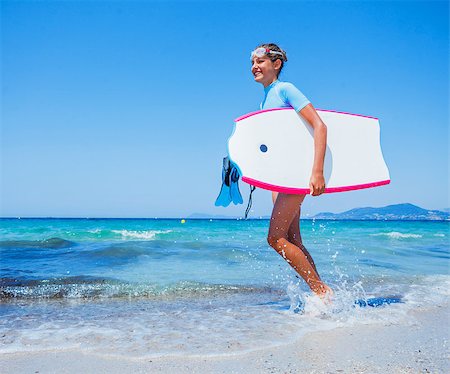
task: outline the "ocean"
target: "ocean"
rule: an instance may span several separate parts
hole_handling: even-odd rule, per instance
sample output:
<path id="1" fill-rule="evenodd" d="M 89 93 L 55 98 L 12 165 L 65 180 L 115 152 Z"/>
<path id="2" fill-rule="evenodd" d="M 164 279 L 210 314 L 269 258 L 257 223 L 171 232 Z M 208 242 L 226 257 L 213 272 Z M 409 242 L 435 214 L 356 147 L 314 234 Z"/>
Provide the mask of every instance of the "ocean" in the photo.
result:
<path id="1" fill-rule="evenodd" d="M 0 219 L 0 353 L 46 350 L 85 350 L 107 355 L 124 355 L 128 357 L 154 357 L 168 355 L 217 355 L 232 354 L 290 342 L 306 333 L 357 324 L 388 324 L 407 319 L 410 309 L 425 309 L 442 305 L 450 293 L 450 223 L 439 221 L 347 221 L 301 220 L 301 231 L 304 244 L 313 257 L 322 279 L 334 289 L 335 297 L 332 305 L 325 305 L 312 294 L 305 283 L 280 255 L 267 245 L 268 220 L 224 220 L 208 219 L 188 220 L 184 223 L 177 219 Z M 390 298 L 401 302 L 372 307 L 355 304 L 355 300 L 367 300 L 373 298 Z"/>

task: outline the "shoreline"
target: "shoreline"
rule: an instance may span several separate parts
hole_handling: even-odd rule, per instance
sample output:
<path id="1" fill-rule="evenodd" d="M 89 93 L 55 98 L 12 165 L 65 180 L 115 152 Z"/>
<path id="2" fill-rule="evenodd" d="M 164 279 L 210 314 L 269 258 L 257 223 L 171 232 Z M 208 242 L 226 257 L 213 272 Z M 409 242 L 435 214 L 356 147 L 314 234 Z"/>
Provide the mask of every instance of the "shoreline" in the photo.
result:
<path id="1" fill-rule="evenodd" d="M 1 355 L 3 374 L 23 372 L 38 373 L 145 373 L 149 372 L 170 373 L 297 373 L 301 372 L 314 373 L 415 373 L 422 372 L 443 373 L 450 372 L 450 353 L 449 349 L 450 327 L 449 302 L 441 306 L 420 307 L 407 313 L 409 319 L 396 323 L 388 322 L 366 325 L 361 324 L 337 328 L 325 331 L 309 332 L 292 343 L 248 352 L 211 356 L 202 355 L 168 356 L 154 358 L 144 357 L 109 356 L 80 350 L 62 351 L 51 350 L 32 352 L 5 353 Z"/>

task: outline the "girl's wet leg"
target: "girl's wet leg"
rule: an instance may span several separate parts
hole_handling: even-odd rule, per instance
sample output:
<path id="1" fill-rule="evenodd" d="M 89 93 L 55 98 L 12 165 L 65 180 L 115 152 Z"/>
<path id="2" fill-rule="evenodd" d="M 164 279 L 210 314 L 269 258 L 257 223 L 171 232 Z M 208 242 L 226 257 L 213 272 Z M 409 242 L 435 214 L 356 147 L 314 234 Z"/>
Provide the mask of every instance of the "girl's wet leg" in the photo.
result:
<path id="1" fill-rule="evenodd" d="M 300 232 L 300 225 L 301 207 L 303 200 L 306 195 L 302 195 L 303 197 L 300 203 L 298 211 L 291 224 L 288 231 L 288 241 L 292 243 L 301 249 L 307 258 L 311 265 L 319 276 L 320 277 L 315 264 L 312 257 L 303 244 Z"/>
<path id="2" fill-rule="evenodd" d="M 280 193 L 276 199 L 271 219 L 268 238 L 268 242 L 297 272 L 307 283 L 310 287 L 312 291 L 320 295 L 325 294 L 327 286 L 323 284 L 314 268 L 309 261 L 307 257 L 300 248 L 287 240 L 290 225 L 297 214 L 300 202 L 304 197 L 303 195 L 283 194 Z"/>

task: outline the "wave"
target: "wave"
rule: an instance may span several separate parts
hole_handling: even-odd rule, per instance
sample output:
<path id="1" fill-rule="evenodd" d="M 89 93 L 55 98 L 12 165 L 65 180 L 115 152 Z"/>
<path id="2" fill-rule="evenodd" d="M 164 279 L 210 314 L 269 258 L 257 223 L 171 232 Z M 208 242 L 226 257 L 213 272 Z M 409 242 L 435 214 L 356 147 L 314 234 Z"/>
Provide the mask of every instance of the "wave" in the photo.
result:
<path id="1" fill-rule="evenodd" d="M 98 229 L 85 230 L 78 232 L 67 232 L 66 234 L 77 240 L 77 242 L 92 241 L 98 241 L 109 240 L 113 241 L 122 240 L 134 240 L 148 241 L 157 239 L 160 235 L 173 232 L 173 230 L 128 230 L 124 229 L 120 230 Z M 0 248 L 19 248 L 23 249 L 34 248 L 57 249 L 62 248 L 69 248 L 78 244 L 76 242 L 57 237 L 50 237 L 52 238 L 37 240 L 8 240 L 0 241 Z"/>
<path id="2" fill-rule="evenodd" d="M 144 230 L 140 231 L 136 230 L 127 230 L 123 229 L 125 230 L 110 230 L 114 233 L 119 234 L 124 238 L 131 238 L 145 240 L 151 240 L 155 238 L 157 234 L 163 234 L 172 232 L 172 230 Z"/>
<path id="3" fill-rule="evenodd" d="M 95 299 L 118 298 L 144 298 L 158 300 L 199 297 L 216 297 L 220 295 L 242 293 L 246 294 L 258 292 L 277 293 L 281 291 L 270 287 L 223 284 L 213 284 L 188 281 L 182 281 L 169 285 L 129 283 L 111 278 L 98 278 L 86 276 L 69 277 L 48 279 L 22 279 L 0 278 L 0 301 L 19 299 L 28 299 L 32 300 L 47 299 Z"/>
<path id="4" fill-rule="evenodd" d="M 408 234 L 397 232 L 394 231 L 394 232 L 371 234 L 369 235 L 371 236 L 386 236 L 393 239 L 397 239 L 414 238 L 422 238 L 423 236 L 424 235 L 416 234 Z"/>
<path id="5" fill-rule="evenodd" d="M 42 248 L 51 249 L 68 248 L 72 247 L 77 244 L 74 242 L 59 238 L 49 238 L 51 239 L 39 240 L 18 240 L 0 241 L 0 248 Z"/>

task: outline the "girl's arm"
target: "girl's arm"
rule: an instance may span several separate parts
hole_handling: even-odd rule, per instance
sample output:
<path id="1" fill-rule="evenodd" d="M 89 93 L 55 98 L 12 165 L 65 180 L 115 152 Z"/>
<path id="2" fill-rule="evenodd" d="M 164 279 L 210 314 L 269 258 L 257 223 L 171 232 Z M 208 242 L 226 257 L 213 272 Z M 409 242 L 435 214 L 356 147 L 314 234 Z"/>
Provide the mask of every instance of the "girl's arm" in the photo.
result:
<path id="1" fill-rule="evenodd" d="M 323 193 L 325 189 L 325 181 L 323 175 L 324 162 L 327 140 L 327 128 L 317 113 L 312 104 L 308 104 L 298 112 L 313 128 L 314 132 L 314 159 L 311 177 L 310 180 L 310 192 L 312 196 L 317 196 Z"/>

